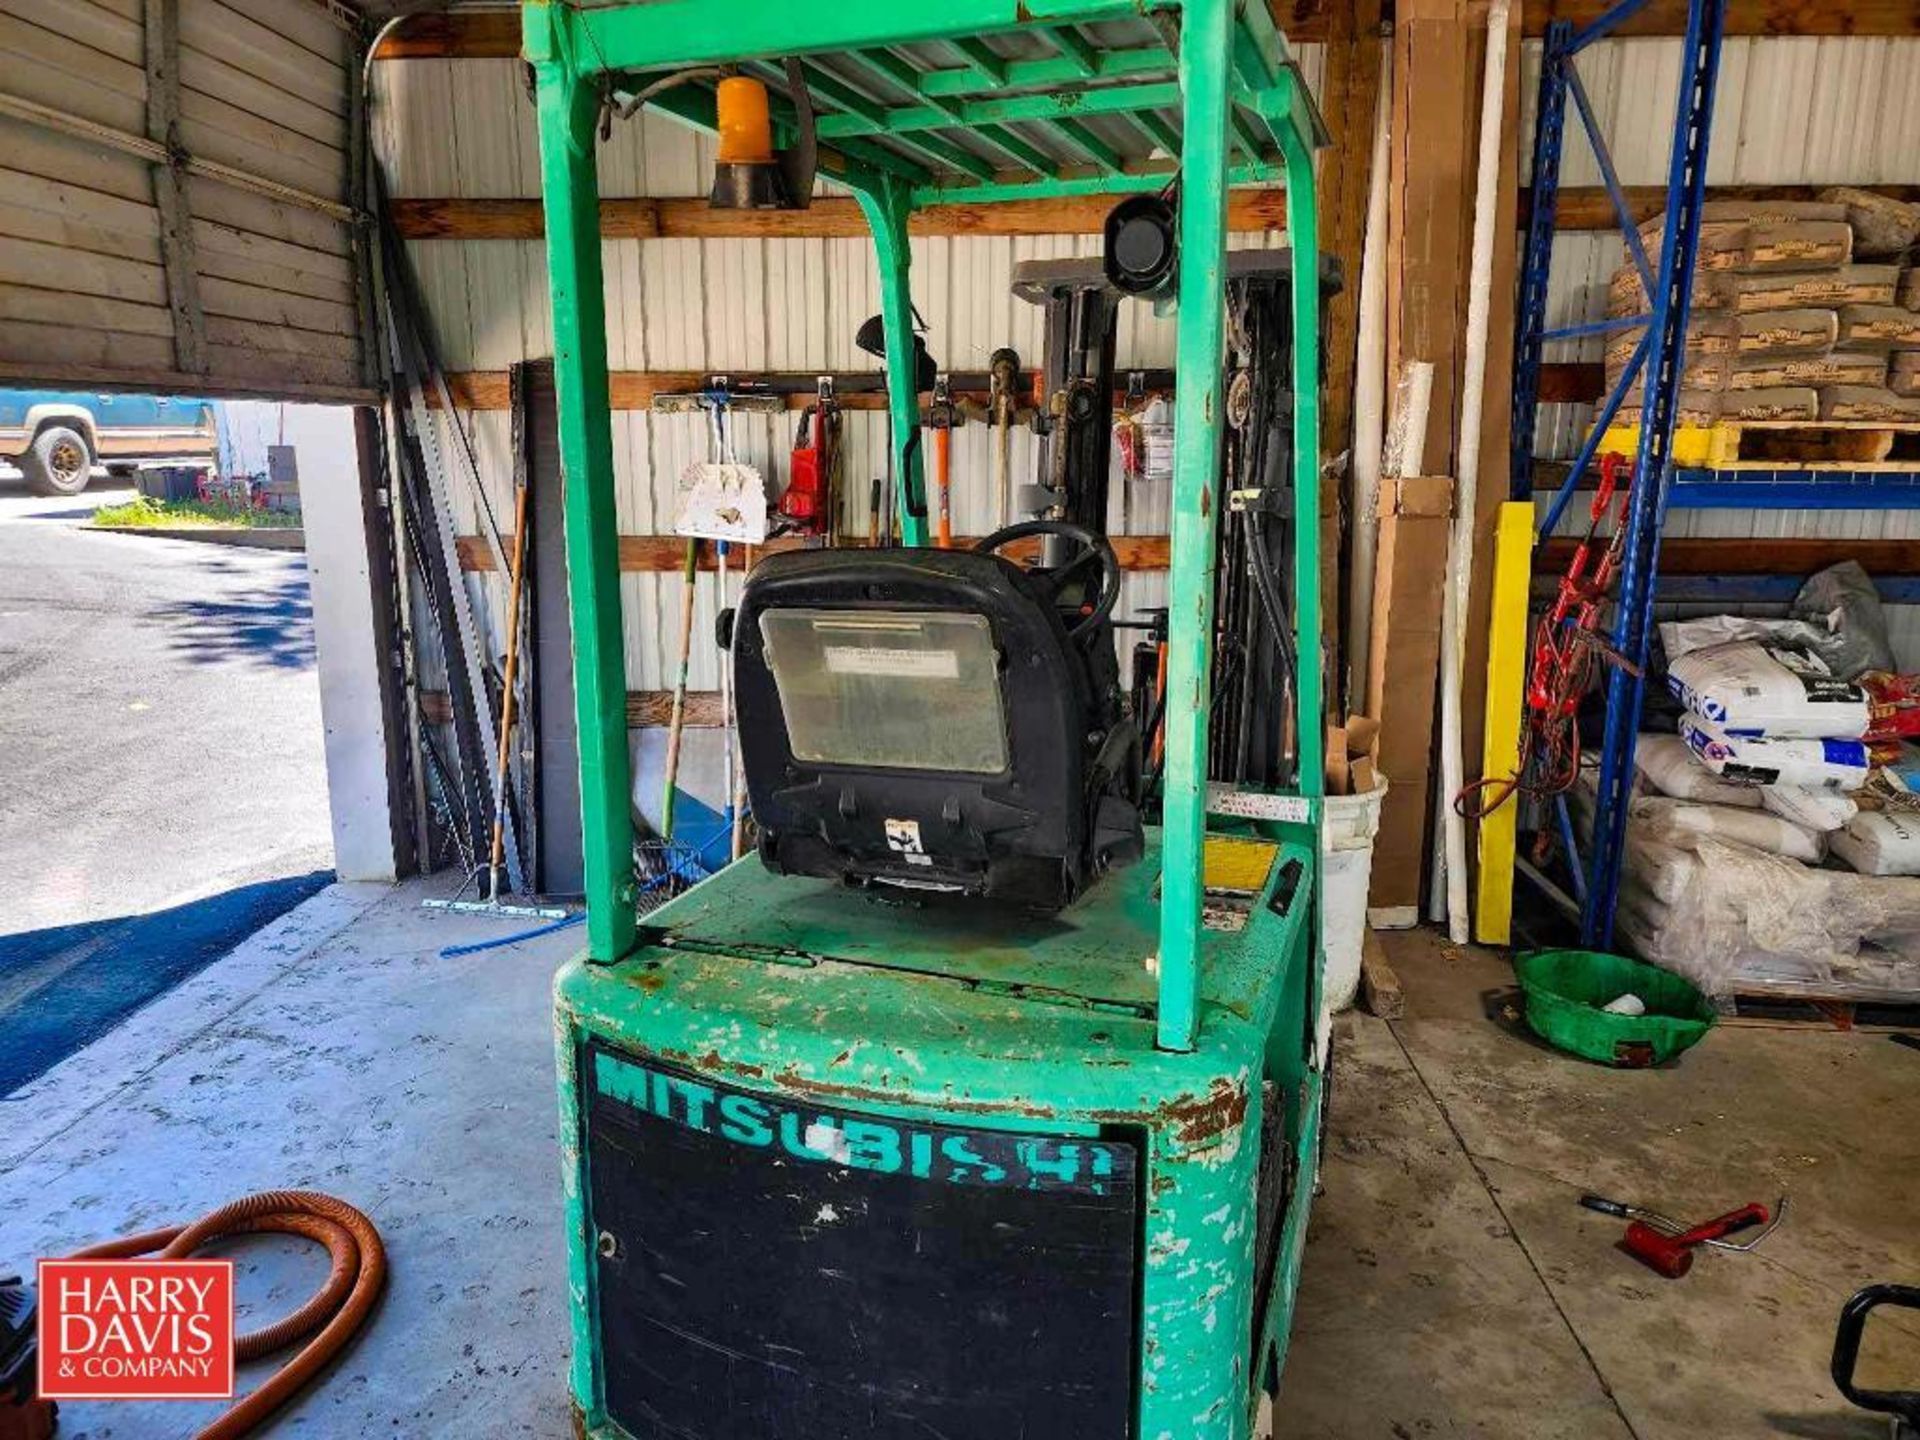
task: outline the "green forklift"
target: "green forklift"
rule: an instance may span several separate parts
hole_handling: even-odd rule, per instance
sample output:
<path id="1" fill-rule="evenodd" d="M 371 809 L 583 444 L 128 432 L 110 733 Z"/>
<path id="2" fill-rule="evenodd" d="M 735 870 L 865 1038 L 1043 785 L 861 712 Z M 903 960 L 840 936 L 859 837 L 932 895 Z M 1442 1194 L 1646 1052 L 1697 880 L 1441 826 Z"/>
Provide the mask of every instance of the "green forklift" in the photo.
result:
<path id="1" fill-rule="evenodd" d="M 1325 130 L 1263 0 L 844 0 L 818 10 L 781 0 L 662 0 L 602 5 L 526 0 L 524 50 L 536 80 L 563 471 L 588 901 L 587 948 L 557 976 L 555 1014 L 573 1335 L 570 1389 L 580 1432 L 597 1440 L 819 1440 L 828 1437 L 1239 1439 L 1255 1433 L 1278 1388 L 1316 1174 L 1329 1057 L 1320 1000 L 1319 832 L 1323 775 L 1318 388 L 1324 273 L 1317 253 L 1312 158 Z M 603 127 L 646 106 L 719 136 L 715 205 L 803 209 L 821 178 L 855 197 L 873 233 L 897 544 L 765 554 L 720 627 L 733 669 L 756 850 L 653 910 L 636 876 L 596 159 Z M 1016 288 L 1049 310 L 1043 478 L 1023 519 L 963 550 L 929 545 L 919 397 L 933 367 L 910 300 L 909 219 L 922 206 L 1073 196 L 1115 198 L 1099 264 L 1023 269 Z M 1114 651 L 1122 566 L 1105 531 L 1115 306 L 1139 295 L 1178 315 L 1167 603 L 1127 685 Z M 1281 182 L 1287 187 L 1287 250 L 1227 254 L 1227 188 Z"/>

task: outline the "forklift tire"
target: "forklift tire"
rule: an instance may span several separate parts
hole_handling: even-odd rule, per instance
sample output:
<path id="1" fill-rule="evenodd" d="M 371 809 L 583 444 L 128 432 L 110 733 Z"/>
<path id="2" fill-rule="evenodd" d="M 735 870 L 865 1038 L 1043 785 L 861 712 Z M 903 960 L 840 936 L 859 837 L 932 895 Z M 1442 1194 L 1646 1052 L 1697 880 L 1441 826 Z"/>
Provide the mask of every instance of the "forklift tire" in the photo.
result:
<path id="1" fill-rule="evenodd" d="M 19 458 L 18 464 L 30 489 L 43 496 L 74 496 L 85 490 L 91 478 L 92 456 L 85 438 L 78 432 L 65 426 L 51 425 L 38 432 L 27 451 Z"/>

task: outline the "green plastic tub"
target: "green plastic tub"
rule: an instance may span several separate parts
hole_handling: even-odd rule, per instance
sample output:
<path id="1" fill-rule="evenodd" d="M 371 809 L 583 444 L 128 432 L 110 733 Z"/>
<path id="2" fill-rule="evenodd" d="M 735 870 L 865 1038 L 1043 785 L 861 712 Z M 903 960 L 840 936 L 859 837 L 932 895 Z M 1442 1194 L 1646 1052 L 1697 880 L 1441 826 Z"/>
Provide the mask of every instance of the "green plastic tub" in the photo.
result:
<path id="1" fill-rule="evenodd" d="M 1555 1047 L 1600 1063 L 1623 1068 L 1641 1068 L 1669 1061 L 1703 1038 L 1717 1017 L 1707 999 L 1685 979 L 1644 962 L 1608 953 L 1561 948 L 1523 955 L 1515 962 L 1519 982 L 1526 997 L 1525 1018 L 1535 1032 Z M 1629 991 L 1646 1003 L 1647 1015 L 1631 1016 L 1607 1013 L 1602 1007 Z"/>

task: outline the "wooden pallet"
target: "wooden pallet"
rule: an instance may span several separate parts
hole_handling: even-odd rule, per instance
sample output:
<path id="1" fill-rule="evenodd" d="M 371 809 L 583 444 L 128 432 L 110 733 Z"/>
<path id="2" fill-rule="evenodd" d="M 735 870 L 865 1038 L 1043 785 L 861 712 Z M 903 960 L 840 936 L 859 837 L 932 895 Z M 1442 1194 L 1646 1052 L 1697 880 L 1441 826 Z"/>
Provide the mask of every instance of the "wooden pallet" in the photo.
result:
<path id="1" fill-rule="evenodd" d="M 1711 425 L 1680 425 L 1675 428 L 1672 451 L 1675 465 L 1723 470 L 1796 468 L 1819 469 L 1920 471 L 1920 422 L 1898 423 L 1848 421 L 1754 420 L 1724 420 Z M 1636 423 L 1611 426 L 1602 438 L 1600 453 L 1637 454 L 1641 427 Z"/>
<path id="2" fill-rule="evenodd" d="M 1754 1028 L 1826 1029 L 1848 1031 L 1920 1030 L 1920 996 L 1904 1002 L 1847 995 L 1843 991 L 1811 992 L 1801 987 L 1775 988 L 1750 982 L 1726 1001 L 1733 1009 L 1721 1017 L 1721 1024 Z"/>

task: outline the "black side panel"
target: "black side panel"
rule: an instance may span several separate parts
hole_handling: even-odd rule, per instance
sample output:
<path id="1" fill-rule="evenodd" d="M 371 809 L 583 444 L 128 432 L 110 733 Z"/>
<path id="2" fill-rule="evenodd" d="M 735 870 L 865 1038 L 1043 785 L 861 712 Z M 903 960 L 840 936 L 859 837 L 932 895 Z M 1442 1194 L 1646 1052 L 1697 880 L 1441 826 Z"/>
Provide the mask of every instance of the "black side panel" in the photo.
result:
<path id="1" fill-rule="evenodd" d="M 1137 1149 L 1127 1142 L 1066 1140 L 904 1123 L 764 1100 L 594 1049 L 586 1052 L 592 1219 L 599 1232 L 599 1324 L 607 1413 L 637 1440 L 925 1440 L 1121 1440 L 1132 1433 L 1139 1211 Z"/>
<path id="2" fill-rule="evenodd" d="M 522 366 L 525 406 L 525 444 L 530 484 L 531 649 L 538 662 L 533 674 L 536 760 L 533 769 L 533 797 L 538 819 L 533 861 L 534 885 L 542 895 L 574 895 L 584 891 L 579 765 L 574 706 L 572 644 L 565 551 L 564 481 L 558 447 L 557 409 L 552 360 L 540 360 Z"/>

